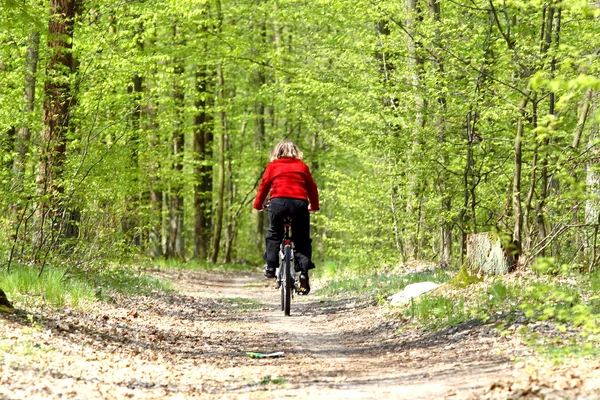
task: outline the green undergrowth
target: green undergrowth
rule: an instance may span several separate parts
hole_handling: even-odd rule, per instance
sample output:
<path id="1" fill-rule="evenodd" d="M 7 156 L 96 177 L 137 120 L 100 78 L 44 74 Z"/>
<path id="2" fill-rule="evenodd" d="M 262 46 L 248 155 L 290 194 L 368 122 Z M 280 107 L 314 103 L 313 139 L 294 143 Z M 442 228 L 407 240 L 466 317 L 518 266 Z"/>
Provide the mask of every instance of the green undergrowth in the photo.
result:
<path id="1" fill-rule="evenodd" d="M 491 278 L 459 289 L 448 285 L 416 299 L 405 307 L 390 307 L 390 315 L 405 322 L 404 327 L 416 326 L 431 330 L 439 330 L 473 320 L 494 324 L 502 335 L 518 331 L 530 346 L 534 347 L 551 358 L 555 359 L 569 355 L 587 356 L 600 355 L 600 272 L 584 274 L 564 266 L 556 266 L 552 260 L 542 259 L 536 262 L 527 273 L 518 276 L 512 275 Z"/>
<path id="2" fill-rule="evenodd" d="M 455 276 L 451 278 L 448 282 L 451 285 L 458 288 L 464 288 L 470 285 L 481 282 L 483 280 L 475 276 L 471 275 L 467 272 L 467 268 L 463 264 Z"/>
<path id="3" fill-rule="evenodd" d="M 325 278 L 332 276 L 327 273 L 323 273 L 320 277 L 326 284 L 316 291 L 316 295 L 327 296 L 349 296 L 364 295 L 378 299 L 381 303 L 389 296 L 401 290 L 409 284 L 414 283 L 428 281 L 439 283 L 445 282 L 449 279 L 449 275 L 446 271 L 437 270 L 434 272 L 413 273 L 404 275 L 394 274 L 384 274 L 386 273 L 358 276 L 342 276 L 338 278 Z"/>
<path id="4" fill-rule="evenodd" d="M 27 304 L 40 302 L 59 307 L 66 305 L 77 307 L 84 303 L 94 301 L 94 289 L 90 282 L 80 279 L 69 277 L 66 268 L 46 268 L 40 276 L 39 269 L 25 266 L 13 266 L 8 273 L 4 268 L 0 273 L 0 287 L 4 290 L 11 301 Z"/>
<path id="5" fill-rule="evenodd" d="M 170 282 L 160 280 L 149 275 L 142 269 L 124 266 L 112 268 L 107 268 L 102 270 L 95 274 L 91 274 L 86 280 L 92 283 L 96 291 L 96 295 L 102 298 L 104 293 L 110 294 L 113 291 L 127 295 L 147 295 L 155 291 L 164 292 L 170 292 L 174 290 Z"/>
<path id="6" fill-rule="evenodd" d="M 149 276 L 142 271 L 130 267 L 118 266 L 109 266 L 90 272 L 77 272 L 64 267 L 47 267 L 40 273 L 38 268 L 22 265 L 13 265 L 9 272 L 5 269 L 0 270 L 0 287 L 4 290 L 8 297 L 17 307 L 43 304 L 56 307 L 68 306 L 76 308 L 81 308 L 88 304 L 96 301 L 109 299 L 112 292 L 122 293 L 127 295 L 146 294 L 155 291 L 169 291 L 173 289 L 170 284 Z"/>
<path id="7" fill-rule="evenodd" d="M 520 295 L 519 286 L 505 285 L 502 280 L 478 283 L 461 289 L 455 289 L 450 285 L 416 298 L 404 307 L 396 307 L 391 309 L 391 314 L 412 324 L 432 330 L 437 330 L 457 325 L 470 320 L 476 319 L 484 322 L 510 315 L 518 310 Z"/>

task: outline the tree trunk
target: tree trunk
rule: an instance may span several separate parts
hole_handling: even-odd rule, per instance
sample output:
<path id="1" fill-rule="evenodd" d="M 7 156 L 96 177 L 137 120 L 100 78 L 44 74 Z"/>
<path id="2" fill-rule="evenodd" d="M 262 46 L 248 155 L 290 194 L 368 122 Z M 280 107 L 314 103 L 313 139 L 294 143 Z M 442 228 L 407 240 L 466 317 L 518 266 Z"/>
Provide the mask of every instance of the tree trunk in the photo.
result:
<path id="1" fill-rule="evenodd" d="M 526 254 L 534 245 L 533 240 L 533 231 L 535 230 L 533 226 L 529 224 L 530 217 L 532 209 L 533 200 L 536 189 L 537 175 L 538 166 L 539 142 L 535 139 L 535 146 L 533 150 L 531 165 L 531 184 L 525 201 L 524 216 L 523 218 L 524 222 L 524 233 L 523 249 Z M 535 97 L 532 101 L 532 121 L 533 129 L 536 130 L 538 117 L 537 115 L 538 101 Z"/>
<path id="2" fill-rule="evenodd" d="M 516 247 L 516 251 L 520 255 L 521 251 L 523 220 L 523 213 L 521 205 L 521 186 L 522 156 L 522 144 L 525 120 L 526 116 L 526 107 L 528 100 L 529 92 L 528 90 L 519 105 L 519 115 L 517 125 L 517 131 L 515 139 L 515 148 L 512 194 L 512 198 L 514 221 L 513 238 L 513 242 Z"/>
<path id="3" fill-rule="evenodd" d="M 0 148 L 1 154 L 11 154 L 13 150 L 16 146 L 16 140 L 17 132 L 14 126 L 12 126 L 4 133 L 0 134 Z M 10 171 L 14 164 L 13 160 L 7 157 L 0 160 L 0 171 Z"/>
<path id="4" fill-rule="evenodd" d="M 475 123 L 473 112 L 469 111 L 466 120 L 466 127 L 467 151 L 465 163 L 465 166 L 462 177 L 463 183 L 463 204 L 459 216 L 461 236 L 460 249 L 460 264 L 463 265 L 466 252 L 467 240 L 467 213 L 470 195 L 470 177 L 472 176 L 473 162 L 474 129 Z"/>
<path id="5" fill-rule="evenodd" d="M 483 276 L 507 274 L 513 269 L 514 263 L 511 253 L 510 245 L 504 247 L 501 238 L 494 234 L 486 232 L 468 235 L 467 242 L 467 252 L 465 266 L 469 275 L 481 277 Z"/>
<path id="6" fill-rule="evenodd" d="M 63 215 L 60 196 L 64 190 L 64 186 L 61 181 L 63 173 L 63 166 L 66 155 L 66 138 L 69 127 L 70 115 L 70 109 L 72 98 L 70 79 L 73 64 L 72 53 L 72 46 L 75 6 L 75 0 L 50 0 L 49 26 L 48 45 L 51 54 L 47 64 L 44 91 L 45 96 L 43 114 L 43 126 L 41 134 L 42 142 L 36 182 L 36 192 L 38 200 L 37 232 L 39 245 L 43 244 L 43 235 L 44 225 L 50 220 L 53 235 L 59 232 Z"/>
<path id="7" fill-rule="evenodd" d="M 36 77 L 38 61 L 39 51 L 40 34 L 38 30 L 31 32 L 28 38 L 29 44 L 26 52 L 25 65 L 25 82 L 23 99 L 25 104 L 23 110 L 25 124 L 18 130 L 16 144 L 16 155 L 13 165 L 13 169 L 17 182 L 16 186 L 21 190 L 27 155 L 29 148 L 31 135 L 30 130 L 30 116 L 34 110 L 35 100 Z"/>
<path id="8" fill-rule="evenodd" d="M 158 124 L 157 115 L 158 103 L 152 100 L 147 103 L 145 113 L 147 116 L 147 123 L 145 127 L 148 137 L 148 151 L 150 155 L 150 160 L 147 173 L 148 177 L 149 202 L 151 213 L 149 217 L 148 248 L 150 256 L 156 258 L 164 255 L 163 242 L 163 193 L 159 171 L 160 167 L 160 157 L 157 150 L 158 136 Z M 146 80 L 146 90 L 151 91 L 150 84 L 154 85 L 150 78 L 157 76 L 157 70 L 152 68 Z M 154 39 L 150 39 L 151 47 L 154 43 Z"/>
<path id="9" fill-rule="evenodd" d="M 440 239 L 439 257 L 438 261 L 441 266 L 446 266 L 450 264 L 452 252 L 452 222 L 450 218 L 452 203 L 452 198 L 449 185 L 448 186 L 449 175 L 447 171 L 448 160 L 448 156 L 445 149 L 446 137 L 445 127 L 446 99 L 443 88 L 439 87 L 437 91 L 439 94 L 437 99 L 438 109 L 436 113 L 437 117 L 435 122 L 437 134 L 437 138 L 441 146 L 441 158 L 442 168 L 439 170 L 437 182 L 438 190 L 442 197 L 441 202 Z M 441 19 L 441 12 L 439 0 L 429 0 L 429 11 L 435 23 L 439 23 Z M 437 72 L 443 82 L 444 68 L 444 61 L 441 55 L 438 54 L 434 61 Z M 436 26 L 434 42 L 437 50 L 442 46 L 439 42 L 440 32 Z"/>
<path id="10" fill-rule="evenodd" d="M 184 150 L 183 115 L 184 99 L 184 95 L 182 83 L 184 68 L 180 61 L 177 61 L 174 72 L 175 73 L 174 80 L 173 95 L 175 103 L 175 123 L 172 140 L 173 170 L 174 178 L 171 185 L 172 188 L 170 198 L 170 228 L 169 237 L 168 256 L 184 260 L 185 256 L 184 238 L 183 234 L 184 226 L 184 204 L 182 178 Z M 173 32 L 177 35 L 176 26 Z"/>
<path id="11" fill-rule="evenodd" d="M 228 219 L 227 226 L 225 230 L 225 253 L 224 257 L 225 263 L 231 263 L 233 246 L 235 238 L 237 226 L 237 217 L 233 211 L 233 206 L 236 194 L 236 189 L 235 180 L 233 175 L 232 162 L 232 144 L 230 135 L 226 135 L 225 139 L 226 141 L 225 145 L 227 154 L 227 160 L 226 164 L 228 181 Z M 242 125 L 243 129 L 245 129 L 245 121 Z M 242 132 L 241 140 L 243 140 L 243 134 Z"/>
<path id="12" fill-rule="evenodd" d="M 595 122 L 590 125 L 590 132 L 588 142 L 588 148 L 590 153 L 590 157 L 586 167 L 586 185 L 588 193 L 585 208 L 585 220 L 586 224 L 597 224 L 600 213 L 600 172 L 598 168 L 600 164 L 600 150 L 596 142 L 600 131 L 600 125 Z M 597 107 L 597 94 L 592 91 L 591 100 L 591 114 L 593 115 Z"/>
<path id="13" fill-rule="evenodd" d="M 147 127 L 148 133 L 148 149 L 151 156 L 148 171 L 148 178 L 149 198 L 151 214 L 149 220 L 149 235 L 148 239 L 149 255 L 155 258 L 164 255 L 163 246 L 162 229 L 163 221 L 163 192 L 161 189 L 161 184 L 159 174 L 160 163 L 156 148 L 158 139 L 157 136 L 158 127 L 157 118 L 157 106 L 154 102 L 150 102 L 147 106 L 148 123 Z"/>
<path id="14" fill-rule="evenodd" d="M 425 116 L 427 105 L 426 101 L 423 95 L 418 92 L 422 86 L 421 83 L 424 70 L 424 60 L 420 54 L 421 44 L 415 39 L 418 35 L 416 33 L 417 22 L 422 22 L 423 18 L 421 11 L 418 5 L 418 0 L 408 0 L 406 5 L 407 9 L 407 17 L 405 22 L 408 39 L 409 65 L 411 72 L 410 80 L 415 90 L 415 125 L 412 133 L 414 137 L 413 144 L 409 157 L 416 158 L 420 156 L 421 138 L 420 139 L 421 131 L 425 125 Z M 406 214 L 409 216 L 416 216 L 418 217 L 412 224 L 412 230 L 407 234 L 406 241 L 407 239 L 406 252 L 416 259 L 419 253 L 419 234 L 421 227 L 421 215 L 420 204 L 417 204 L 422 195 L 421 192 L 422 183 L 414 173 L 410 173 L 408 179 L 409 193 L 406 205 Z"/>
<path id="15" fill-rule="evenodd" d="M 265 125 L 265 106 L 263 100 L 259 100 L 254 102 L 254 114 L 255 118 L 254 123 L 254 141 L 256 148 L 260 151 L 264 151 Z M 256 246 L 259 254 L 264 251 L 264 238 L 265 234 L 264 229 L 265 229 L 264 222 L 264 213 L 256 213 Z M 257 92 L 260 92 L 262 87 L 266 84 L 266 78 L 263 67 L 257 67 L 255 74 L 255 85 L 257 89 Z M 279 38 L 275 40 L 281 40 Z"/>
<path id="16" fill-rule="evenodd" d="M 543 140 L 543 150 L 541 162 L 541 172 L 540 193 L 538 201 L 536 205 L 536 220 L 538 231 L 538 241 L 540 243 L 546 239 L 547 233 L 545 218 L 545 205 L 547 196 L 549 180 L 548 163 L 548 149 L 550 142 L 549 135 Z M 553 44 L 557 47 L 559 43 L 560 34 L 561 12 L 560 7 L 555 11 L 555 7 L 552 3 L 548 8 L 545 26 L 545 34 L 542 55 L 546 54 L 548 50 Z M 555 104 L 555 93 L 550 91 L 549 98 L 549 114 L 556 117 Z M 550 76 L 554 77 L 556 66 L 556 59 L 553 57 L 550 64 Z M 552 126 L 548 128 L 554 129 L 556 127 Z M 532 181 L 532 186 L 536 183 Z M 544 252 L 540 253 L 543 257 Z"/>
<path id="17" fill-rule="evenodd" d="M 226 116 L 224 109 L 224 81 L 222 64 L 217 65 L 218 93 L 218 103 L 220 108 L 219 115 L 219 120 L 220 126 L 219 130 L 218 153 L 218 159 L 219 173 L 218 177 L 216 219 L 213 240 L 213 249 L 211 259 L 213 263 L 217 262 L 219 253 L 223 222 L 224 204 L 225 180 L 225 136 L 227 131 Z"/>
<path id="18" fill-rule="evenodd" d="M 141 109 L 141 102 L 143 87 L 143 77 L 138 74 L 134 74 L 132 78 L 132 85 L 128 88 L 128 92 L 132 94 L 133 106 L 133 111 L 131 115 L 131 138 L 128 145 L 131 149 L 131 167 L 135 172 L 133 178 L 133 185 L 137 188 L 139 185 L 139 153 Z M 140 201 L 144 196 L 142 193 L 126 197 L 125 214 L 122 224 L 122 229 L 128 244 L 133 244 L 139 247 L 142 243 L 140 213 L 139 207 Z M 141 48 L 141 43 L 137 45 Z"/>
<path id="19" fill-rule="evenodd" d="M 210 107 L 209 96 L 211 90 L 210 83 L 211 79 L 206 70 L 199 70 L 196 75 L 196 82 L 197 100 L 195 104 L 196 108 L 196 115 L 194 119 L 194 154 L 195 160 L 194 173 L 195 177 L 194 194 L 194 257 L 201 260 L 206 260 L 208 255 L 211 232 L 212 186 L 212 156 L 213 122 L 208 109 Z"/>
<path id="20" fill-rule="evenodd" d="M 523 226 L 523 213 L 521 200 L 522 174 L 522 144 L 524 131 L 524 127 L 526 120 L 526 108 L 531 91 L 527 88 L 518 107 L 519 114 L 517 122 L 517 130 L 515 138 L 514 147 L 515 154 L 514 157 L 514 162 L 512 190 L 512 205 L 514 221 L 514 225 L 512 237 L 517 256 L 521 255 L 522 248 Z"/>

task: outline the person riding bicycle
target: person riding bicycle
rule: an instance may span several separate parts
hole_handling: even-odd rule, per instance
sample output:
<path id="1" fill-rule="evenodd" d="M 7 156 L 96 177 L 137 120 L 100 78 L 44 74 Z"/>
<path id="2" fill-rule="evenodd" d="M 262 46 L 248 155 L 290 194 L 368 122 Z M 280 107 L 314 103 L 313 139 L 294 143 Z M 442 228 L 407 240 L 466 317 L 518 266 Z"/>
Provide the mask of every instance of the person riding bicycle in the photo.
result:
<path id="1" fill-rule="evenodd" d="M 308 294 L 310 290 L 308 271 L 315 267 L 311 260 L 312 254 L 312 248 L 310 234 L 310 220 L 309 211 L 319 211 L 318 189 L 313 179 L 308 166 L 302 161 L 303 154 L 295 143 L 290 140 L 283 140 L 274 147 L 270 154 L 270 161 L 265 170 L 253 205 L 254 209 L 261 210 L 270 191 L 270 199 L 268 211 L 269 219 L 269 227 L 266 234 L 266 251 L 264 257 L 266 262 L 264 275 L 268 278 L 274 278 L 276 269 L 279 264 L 278 255 L 284 231 L 284 218 L 288 216 L 292 217 L 292 236 L 297 264 L 300 275 L 300 294 Z"/>

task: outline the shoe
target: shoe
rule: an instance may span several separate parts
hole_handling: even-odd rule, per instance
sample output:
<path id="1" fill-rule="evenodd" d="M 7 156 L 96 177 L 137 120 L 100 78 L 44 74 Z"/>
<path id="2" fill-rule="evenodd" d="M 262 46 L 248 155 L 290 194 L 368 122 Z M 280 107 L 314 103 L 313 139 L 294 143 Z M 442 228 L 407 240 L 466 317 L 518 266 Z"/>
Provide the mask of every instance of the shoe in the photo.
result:
<path id="1" fill-rule="evenodd" d="M 307 272 L 301 272 L 299 279 L 299 287 L 298 294 L 303 295 L 308 295 L 310 291 L 309 277 Z"/>
<path id="2" fill-rule="evenodd" d="M 269 279 L 271 279 L 275 278 L 276 270 L 272 268 L 270 268 L 266 265 L 265 264 L 264 271 L 264 276 Z"/>

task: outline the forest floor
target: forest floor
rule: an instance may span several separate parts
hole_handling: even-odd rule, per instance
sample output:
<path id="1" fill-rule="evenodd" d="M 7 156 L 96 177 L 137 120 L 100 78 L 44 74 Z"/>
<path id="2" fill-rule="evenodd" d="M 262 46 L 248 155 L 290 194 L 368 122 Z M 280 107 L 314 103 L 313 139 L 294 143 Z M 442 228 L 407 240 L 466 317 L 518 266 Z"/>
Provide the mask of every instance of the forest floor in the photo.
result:
<path id="1" fill-rule="evenodd" d="M 386 316 L 386 309 L 362 298 L 323 298 L 313 295 L 294 299 L 291 317 L 284 317 L 279 308 L 279 293 L 259 273 L 217 273 L 160 269 L 151 274 L 174 283 L 177 292 L 150 296 L 114 296 L 112 302 L 102 303 L 85 310 L 40 308 L 0 315 L 0 397 L 4 399 L 127 399 L 177 399 L 190 398 L 223 399 L 270 399 L 293 398 L 328 399 L 600 399 L 600 360 L 578 359 L 557 366 L 537 356 L 514 331 L 501 335 L 492 325 L 471 321 L 436 333 L 413 328 L 399 330 L 401 321 Z M 248 351 L 264 353 L 284 351 L 282 358 L 248 358 Z"/>

